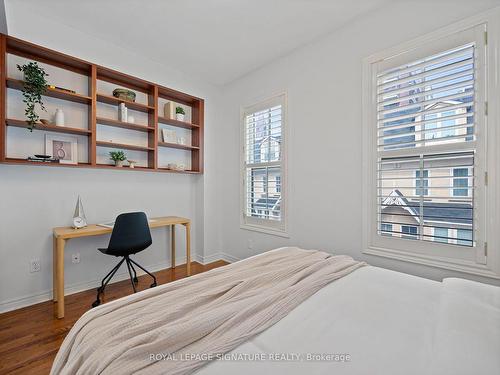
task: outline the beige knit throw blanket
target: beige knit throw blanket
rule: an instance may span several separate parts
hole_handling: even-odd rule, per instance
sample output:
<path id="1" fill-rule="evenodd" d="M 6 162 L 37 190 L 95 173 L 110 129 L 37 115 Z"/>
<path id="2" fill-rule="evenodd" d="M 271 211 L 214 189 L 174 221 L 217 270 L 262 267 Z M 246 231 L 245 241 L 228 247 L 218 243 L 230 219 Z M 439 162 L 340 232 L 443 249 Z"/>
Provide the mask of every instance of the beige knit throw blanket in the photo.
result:
<path id="1" fill-rule="evenodd" d="M 75 324 L 65 339 L 54 361 L 51 374 L 111 374 L 115 375 L 136 374 L 190 374 L 208 362 L 212 356 L 228 352 L 276 323 L 302 302 L 329 283 L 350 273 L 365 264 L 346 256 L 333 256 L 324 252 L 288 247 L 275 250 L 232 264 L 107 303 L 84 314 Z"/>

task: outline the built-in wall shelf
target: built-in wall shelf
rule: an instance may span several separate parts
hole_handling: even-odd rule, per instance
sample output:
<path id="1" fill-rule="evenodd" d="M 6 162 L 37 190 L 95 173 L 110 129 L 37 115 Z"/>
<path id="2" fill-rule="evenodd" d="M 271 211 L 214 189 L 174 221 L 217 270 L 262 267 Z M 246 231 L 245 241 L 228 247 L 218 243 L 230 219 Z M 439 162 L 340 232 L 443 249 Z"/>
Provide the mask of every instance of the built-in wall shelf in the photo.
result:
<path id="1" fill-rule="evenodd" d="M 0 135 L 0 163 L 18 165 L 46 166 L 80 168 L 92 168 L 170 173 L 203 174 L 204 100 L 200 98 L 70 56 L 13 37 L 0 34 Z M 84 115 L 75 116 L 64 126 L 36 124 L 33 133 L 28 131 L 29 125 L 22 116 L 10 113 L 7 119 L 7 105 L 14 100 L 19 102 L 23 99 L 14 94 L 8 101 L 8 89 L 23 90 L 24 80 L 14 78 L 18 72 L 11 66 L 8 71 L 8 56 L 15 56 L 48 65 L 69 73 L 60 75 L 66 77 L 67 83 L 57 80 L 57 86 L 75 90 L 76 92 L 50 88 L 45 91 L 44 96 L 84 105 Z M 43 162 L 34 162 L 18 157 L 24 154 L 25 142 L 27 147 L 32 147 L 34 140 L 28 140 L 37 132 L 52 132 L 78 136 L 79 143 L 83 137 L 87 137 L 88 151 L 78 157 L 84 163 L 70 164 Z M 141 157 L 143 161 L 134 168 L 113 166 L 102 148 L 122 149 L 130 152 L 132 158 Z M 189 114 L 186 122 L 161 116 L 165 102 L 183 106 Z M 130 114 L 137 110 L 135 123 L 116 120 L 109 114 L 113 107 L 106 107 L 102 103 L 116 107 L 116 117 L 120 103 L 124 103 Z M 179 142 L 183 139 L 189 140 L 190 145 L 163 142 L 161 124 L 178 128 Z M 114 97 L 111 93 L 114 88 L 127 88 L 137 93 L 136 101 L 125 100 Z M 176 158 L 185 158 L 189 158 L 189 163 L 181 163 L 190 170 L 179 170 L 166 168 Z M 69 111 L 73 108 L 81 108 L 70 103 L 58 102 L 57 106 Z M 19 131 L 11 134 L 8 128 L 26 128 L 26 135 Z M 7 154 L 18 146 L 24 150 L 11 155 Z M 78 88 L 70 87 L 83 79 L 86 83 Z M 115 138 L 112 134 L 121 131 L 120 135 Z M 40 117 L 45 117 L 44 113 L 40 111 Z M 47 79 L 52 85 L 50 74 Z M 131 132 L 113 128 L 132 130 Z"/>
<path id="2" fill-rule="evenodd" d="M 66 126 L 47 125 L 39 123 L 36 123 L 34 130 L 47 131 L 69 134 L 87 136 L 91 133 L 90 130 L 86 129 L 72 127 Z M 26 121 L 22 120 L 12 119 L 6 119 L 6 125 L 16 127 L 29 129 L 29 125 Z"/>
<path id="3" fill-rule="evenodd" d="M 121 128 L 146 132 L 154 132 L 155 128 L 150 126 L 137 124 L 110 119 L 97 117 L 99 118 L 96 119 L 98 125 L 99 124 Z"/>
<path id="4" fill-rule="evenodd" d="M 156 150 L 152 147 L 149 147 L 134 145 L 119 143 L 104 141 L 96 141 L 97 146 L 104 147 L 120 149 L 123 149 L 137 151 L 152 151 Z"/>
<path id="5" fill-rule="evenodd" d="M 155 106 L 152 106 L 140 103 L 125 100 L 114 97 L 109 95 L 97 93 L 97 101 L 100 102 L 113 105 L 118 105 L 121 103 L 125 103 L 126 107 L 130 109 L 143 112 L 149 112 L 155 110 Z"/>
<path id="6" fill-rule="evenodd" d="M 177 149 L 192 150 L 199 150 L 199 147 L 186 145 L 179 144 L 175 143 L 171 143 L 159 141 L 158 144 L 159 147 L 173 148 Z"/>
<path id="7" fill-rule="evenodd" d="M 200 126 L 198 125 L 183 121 L 179 121 L 177 120 L 159 116 L 158 118 L 158 122 L 163 124 L 170 125 L 176 127 L 188 129 L 199 128 Z"/>
<path id="8" fill-rule="evenodd" d="M 47 96 L 63 100 L 79 103 L 86 104 L 90 104 L 92 100 L 89 96 L 82 95 L 77 93 L 73 93 L 62 90 L 54 89 L 50 88 L 45 92 L 45 96 Z M 6 84 L 8 88 L 19 90 L 22 90 L 24 83 L 24 81 L 11 78 L 7 78 Z"/>

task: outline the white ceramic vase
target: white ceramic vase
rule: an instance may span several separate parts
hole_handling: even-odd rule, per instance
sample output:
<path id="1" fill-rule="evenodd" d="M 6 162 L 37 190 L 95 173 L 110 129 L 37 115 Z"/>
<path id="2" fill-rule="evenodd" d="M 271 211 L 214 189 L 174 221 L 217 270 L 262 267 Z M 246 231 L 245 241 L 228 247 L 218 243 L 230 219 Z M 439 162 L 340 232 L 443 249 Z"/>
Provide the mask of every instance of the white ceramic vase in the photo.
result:
<path id="1" fill-rule="evenodd" d="M 55 118 L 55 124 L 58 126 L 65 126 L 65 119 L 64 112 L 60 109 L 56 109 Z"/>
<path id="2" fill-rule="evenodd" d="M 180 113 L 176 114 L 176 120 L 179 121 L 184 121 L 185 115 L 183 114 L 178 114 Z"/>

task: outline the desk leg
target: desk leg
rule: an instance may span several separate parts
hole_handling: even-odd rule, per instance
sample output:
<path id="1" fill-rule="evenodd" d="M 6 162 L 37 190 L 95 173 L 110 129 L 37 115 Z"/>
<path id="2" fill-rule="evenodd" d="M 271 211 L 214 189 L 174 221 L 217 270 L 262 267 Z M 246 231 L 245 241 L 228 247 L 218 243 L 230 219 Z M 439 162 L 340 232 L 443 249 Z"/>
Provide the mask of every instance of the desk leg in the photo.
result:
<path id="1" fill-rule="evenodd" d="M 59 238 L 56 241 L 56 277 L 56 284 L 57 306 L 57 318 L 62 319 L 65 313 L 64 308 L 64 251 L 66 240 Z"/>
<path id="2" fill-rule="evenodd" d="M 57 303 L 57 267 L 56 269 L 57 261 L 57 240 L 55 236 L 53 236 L 53 301 Z"/>
<path id="3" fill-rule="evenodd" d="M 175 234 L 175 224 L 173 225 L 171 225 L 171 268 L 174 269 L 175 269 L 176 265 L 176 253 Z"/>
<path id="4" fill-rule="evenodd" d="M 190 241 L 190 223 L 186 223 L 185 225 L 186 231 L 186 260 L 187 272 L 187 276 L 190 276 L 191 274 L 191 256 L 190 252 L 191 248 Z"/>

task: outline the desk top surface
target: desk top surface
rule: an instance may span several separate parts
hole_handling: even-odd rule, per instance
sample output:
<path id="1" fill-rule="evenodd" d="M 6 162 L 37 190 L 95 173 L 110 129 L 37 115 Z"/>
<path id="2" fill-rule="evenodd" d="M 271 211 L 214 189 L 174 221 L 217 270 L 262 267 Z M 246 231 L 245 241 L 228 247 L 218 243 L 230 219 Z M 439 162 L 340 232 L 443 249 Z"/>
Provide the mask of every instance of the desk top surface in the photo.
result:
<path id="1" fill-rule="evenodd" d="M 108 234 L 112 232 L 112 229 L 94 224 L 92 224 L 80 229 L 75 229 L 71 227 L 57 227 L 53 229 L 53 233 L 56 238 L 61 238 L 65 239 L 82 237 L 100 235 Z M 167 216 L 165 217 L 160 217 L 150 218 L 151 222 L 149 224 L 151 229 L 152 228 L 167 226 L 178 224 L 186 225 L 190 223 L 190 220 L 186 218 L 174 216 Z"/>

